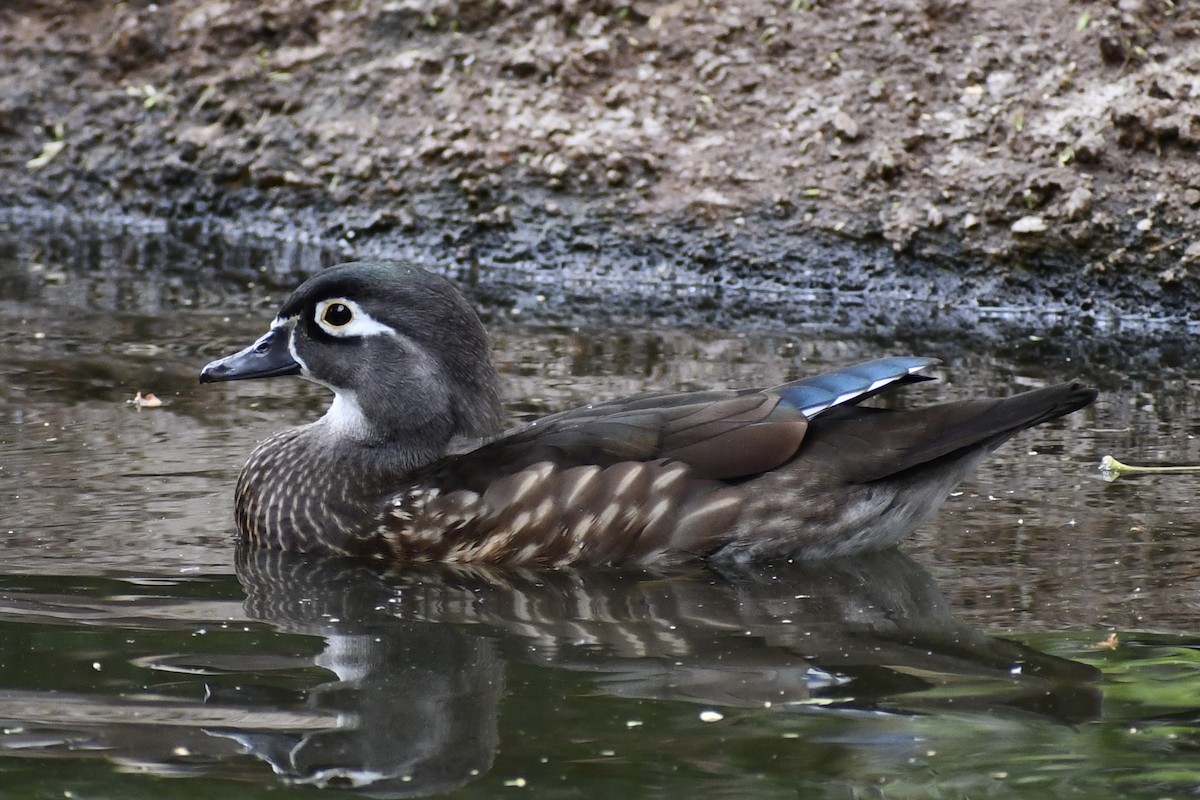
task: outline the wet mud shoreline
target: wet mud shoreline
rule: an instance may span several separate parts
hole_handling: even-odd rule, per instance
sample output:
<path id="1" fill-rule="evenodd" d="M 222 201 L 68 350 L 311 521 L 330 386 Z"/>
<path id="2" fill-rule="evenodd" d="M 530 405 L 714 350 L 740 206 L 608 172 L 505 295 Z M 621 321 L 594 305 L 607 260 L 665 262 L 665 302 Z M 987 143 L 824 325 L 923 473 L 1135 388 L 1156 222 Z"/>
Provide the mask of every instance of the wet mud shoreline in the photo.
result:
<path id="1" fill-rule="evenodd" d="M 205 0 L 190 4 L 28 2 L 0 10 L 0 58 L 17 68 L 0 77 L 0 206 L 41 216 L 188 221 L 214 219 L 231 228 L 327 242 L 322 260 L 375 254 L 420 258 L 480 285 L 520 311 L 566 320 L 619 311 L 673 323 L 724 325 L 747 320 L 894 335 L 908 331 L 1031 327 L 1113 337 L 1181 335 L 1200 318 L 1200 158 L 1200 11 L 1154 2 L 1054 5 L 998 2 L 863 2 L 835 8 L 816 4 L 362 2 Z"/>

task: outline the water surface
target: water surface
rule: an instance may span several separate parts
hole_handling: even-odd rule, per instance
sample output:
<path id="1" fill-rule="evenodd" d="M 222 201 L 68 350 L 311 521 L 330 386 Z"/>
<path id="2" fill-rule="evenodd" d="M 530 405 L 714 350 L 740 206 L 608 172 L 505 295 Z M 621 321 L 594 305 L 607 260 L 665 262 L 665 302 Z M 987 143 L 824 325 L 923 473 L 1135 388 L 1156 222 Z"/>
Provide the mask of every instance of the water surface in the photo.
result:
<path id="1" fill-rule="evenodd" d="M 184 226 L 110 230 L 8 220 L 0 231 L 0 496 L 3 500 L 0 627 L 0 791 L 29 796 L 221 796 L 357 791 L 382 796 L 486 796 L 527 790 L 542 796 L 672 796 L 698 791 L 734 797 L 1054 793 L 1153 797 L 1196 788 L 1198 600 L 1196 477 L 1102 480 L 1096 468 L 1105 452 L 1135 462 L 1200 462 L 1197 352 L 1184 343 L 1122 355 L 1114 339 L 1060 341 L 1053 320 L 986 339 L 879 330 L 833 337 L 763 319 L 732 330 L 662 328 L 647 320 L 569 325 L 538 311 L 541 300 L 460 268 L 492 329 L 512 421 L 599 399 L 651 389 L 760 385 L 891 352 L 941 356 L 940 381 L 907 389 L 909 403 L 1017 391 L 1079 376 L 1103 389 L 1097 405 L 1010 441 L 900 552 L 818 566 L 780 564 L 742 570 L 541 572 L 434 568 L 377 574 L 357 564 L 235 552 L 230 495 L 237 472 L 256 440 L 322 412 L 324 391 L 294 380 L 199 386 L 199 367 L 261 334 L 288 288 L 319 267 L 353 254 L 346 243 L 287 241 Z M 139 390 L 162 398 L 162 408 L 140 410 L 129 402 Z"/>

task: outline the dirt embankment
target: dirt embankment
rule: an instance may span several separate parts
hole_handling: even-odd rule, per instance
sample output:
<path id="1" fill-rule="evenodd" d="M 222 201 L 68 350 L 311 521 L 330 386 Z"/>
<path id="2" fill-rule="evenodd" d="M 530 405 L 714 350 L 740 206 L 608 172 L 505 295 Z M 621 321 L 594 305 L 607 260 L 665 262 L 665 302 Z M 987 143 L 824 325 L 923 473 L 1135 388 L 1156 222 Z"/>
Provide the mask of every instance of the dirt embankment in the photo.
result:
<path id="1" fill-rule="evenodd" d="M 217 215 L 300 225 L 358 241 L 417 240 L 489 263 L 557 263 L 586 250 L 599 262 L 648 257 L 799 285 L 869 290 L 875 279 L 920 295 L 925 281 L 951 301 L 995 305 L 1049 295 L 1054 302 L 1190 315 L 1200 307 L 1200 7 L 1159 0 L 1042 3 L 1031 0 L 881 0 L 857 2 L 614 2 L 454 0 L 199 0 L 187 3 L 16 1 L 0 13 L 0 205 L 54 204 L 85 212 L 124 211 L 174 217 Z"/>

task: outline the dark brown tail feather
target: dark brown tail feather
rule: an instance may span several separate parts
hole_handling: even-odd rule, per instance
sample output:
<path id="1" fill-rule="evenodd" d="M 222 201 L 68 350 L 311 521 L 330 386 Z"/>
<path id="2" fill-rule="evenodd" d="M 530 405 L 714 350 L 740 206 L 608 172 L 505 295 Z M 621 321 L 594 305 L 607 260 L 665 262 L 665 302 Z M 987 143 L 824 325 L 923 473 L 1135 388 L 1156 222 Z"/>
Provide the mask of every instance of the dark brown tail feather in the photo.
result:
<path id="1" fill-rule="evenodd" d="M 952 402 L 905 411 L 895 411 L 850 407 L 842 412 L 816 418 L 810 432 L 810 457 L 828 461 L 848 482 L 861 483 L 885 479 L 944 458 L 964 456 L 967 451 L 993 450 L 1020 431 L 1073 412 L 1090 404 L 1098 396 L 1096 391 L 1079 383 L 1067 383 L 1027 392 L 1007 398 L 977 399 Z"/>
<path id="2" fill-rule="evenodd" d="M 1097 391 L 1080 383 L 1072 382 L 1047 387 L 992 401 L 992 408 L 979 416 L 949 425 L 944 430 L 951 443 L 957 438 L 962 442 L 955 449 L 980 445 L 993 449 L 1021 431 L 1068 414 L 1090 405 L 1099 396 Z"/>

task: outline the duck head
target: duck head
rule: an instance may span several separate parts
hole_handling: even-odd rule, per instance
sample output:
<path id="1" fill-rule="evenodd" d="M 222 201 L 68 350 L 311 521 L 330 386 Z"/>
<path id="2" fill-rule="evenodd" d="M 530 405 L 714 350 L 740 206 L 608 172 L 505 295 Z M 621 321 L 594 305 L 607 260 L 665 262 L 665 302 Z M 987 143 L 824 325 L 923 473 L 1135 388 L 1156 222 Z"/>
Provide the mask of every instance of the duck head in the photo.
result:
<path id="1" fill-rule="evenodd" d="M 335 400 L 321 422 L 337 439 L 371 445 L 401 442 L 430 456 L 442 455 L 453 438 L 484 438 L 500 430 L 502 419 L 497 373 L 491 361 L 489 340 L 479 318 L 458 290 L 445 278 L 415 267 L 388 261 L 360 261 L 328 268 L 298 287 L 282 305 L 269 330 L 245 349 L 207 364 L 200 375 L 201 383 L 297 375 L 331 389 Z"/>

